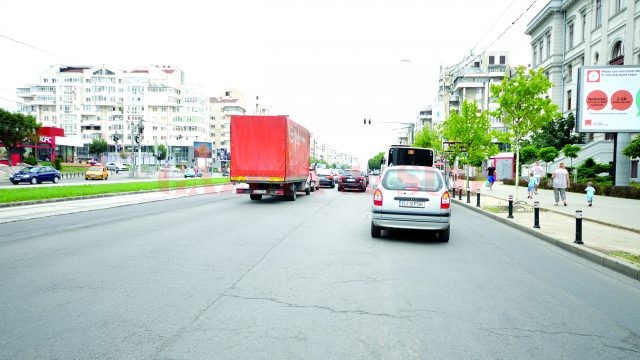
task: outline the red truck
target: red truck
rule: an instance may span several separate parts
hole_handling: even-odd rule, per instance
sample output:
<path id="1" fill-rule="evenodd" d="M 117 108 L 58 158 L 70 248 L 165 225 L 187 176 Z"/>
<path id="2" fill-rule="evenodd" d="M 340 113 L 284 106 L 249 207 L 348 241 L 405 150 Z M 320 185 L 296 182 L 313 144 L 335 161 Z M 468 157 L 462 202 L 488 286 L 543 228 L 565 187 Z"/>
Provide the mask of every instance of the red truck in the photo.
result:
<path id="1" fill-rule="evenodd" d="M 310 136 L 307 129 L 283 115 L 231 115 L 230 137 L 231 153 L 230 177 L 232 182 L 236 184 L 236 194 L 250 194 L 251 200 L 261 200 L 263 195 L 285 196 L 288 200 L 295 201 L 297 193 L 304 191 L 308 196 L 311 191 L 309 176 Z"/>

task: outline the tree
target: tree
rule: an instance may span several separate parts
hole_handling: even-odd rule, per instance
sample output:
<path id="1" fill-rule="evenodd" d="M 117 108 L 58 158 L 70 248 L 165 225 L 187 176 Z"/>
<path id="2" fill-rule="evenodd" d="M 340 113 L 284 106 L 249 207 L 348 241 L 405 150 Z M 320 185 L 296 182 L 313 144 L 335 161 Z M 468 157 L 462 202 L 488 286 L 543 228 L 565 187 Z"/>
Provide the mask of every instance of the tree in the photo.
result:
<path id="1" fill-rule="evenodd" d="M 96 138 L 92 140 L 92 141 L 89 145 L 89 154 L 95 154 L 96 158 L 100 158 L 101 154 L 108 151 L 109 147 L 109 146 L 106 140 L 102 138 Z"/>
<path id="2" fill-rule="evenodd" d="M 161 161 L 166 159 L 167 157 L 167 148 L 163 145 L 165 144 L 160 144 L 157 146 L 156 155 L 156 159 Z"/>
<path id="3" fill-rule="evenodd" d="M 566 144 L 583 144 L 586 140 L 586 134 L 582 133 L 573 133 L 575 126 L 575 118 L 573 113 L 568 113 L 566 117 L 555 118 L 551 121 L 543 126 L 540 130 L 534 132 L 531 137 L 531 143 L 539 148 L 550 146 L 552 146 L 559 150 L 561 150 Z"/>
<path id="4" fill-rule="evenodd" d="M 571 169 L 573 167 L 572 163 L 573 159 L 577 158 L 579 153 L 582 148 L 581 147 L 576 145 L 567 144 L 562 148 L 562 152 L 565 156 L 570 158 L 570 165 Z"/>
<path id="5" fill-rule="evenodd" d="M 424 127 L 423 129 L 416 134 L 414 142 L 412 146 L 416 147 L 427 148 L 431 148 L 436 151 L 440 151 L 442 147 L 441 138 L 437 131 L 428 127 Z"/>
<path id="6" fill-rule="evenodd" d="M 36 140 L 37 133 L 41 126 L 36 120 L 35 116 L 20 114 L 22 113 L 12 113 L 0 108 L 0 141 L 6 149 L 9 165 L 12 166 L 11 155 L 15 153 L 18 148 L 18 146 L 27 140 Z"/>
<path id="7" fill-rule="evenodd" d="M 631 158 L 640 157 L 640 134 L 635 136 L 633 140 L 629 143 L 629 145 L 623 149 L 623 154 L 626 156 Z"/>
<path id="8" fill-rule="evenodd" d="M 380 170 L 381 168 L 381 162 L 384 157 L 384 152 L 381 152 L 377 154 L 372 158 L 368 160 L 368 168 L 371 170 Z"/>
<path id="9" fill-rule="evenodd" d="M 453 151 L 453 156 L 458 156 L 464 152 L 466 156 L 462 160 L 463 163 L 478 166 L 488 156 L 495 155 L 498 151 L 497 145 L 492 143 L 491 127 L 487 111 L 479 112 L 478 106 L 477 102 L 469 102 L 465 100 L 459 113 L 452 113 L 448 119 L 443 123 L 443 135 L 447 140 L 457 142 L 448 149 Z M 467 188 L 469 187 L 467 177 Z"/>
<path id="10" fill-rule="evenodd" d="M 533 145 L 526 145 L 528 146 L 523 146 L 520 151 L 520 157 L 522 162 L 526 164 L 535 161 L 539 156 L 539 151 L 537 147 Z"/>
<path id="11" fill-rule="evenodd" d="M 491 86 L 491 94 L 500 106 L 492 115 L 501 120 L 507 129 L 502 139 L 515 146 L 516 164 L 516 194 L 518 193 L 520 158 L 520 141 L 532 133 L 539 130 L 554 119 L 561 116 L 558 110 L 558 106 L 553 103 L 547 94 L 552 85 L 551 81 L 546 77 L 541 69 L 535 70 L 531 69 L 527 71 L 524 66 L 520 66 L 513 77 L 509 78 L 505 77 L 499 85 L 495 84 Z"/>
<path id="12" fill-rule="evenodd" d="M 545 173 L 548 173 L 548 164 L 556 159 L 560 153 L 559 150 L 552 146 L 548 146 L 550 147 L 546 147 L 539 150 L 539 155 L 540 159 L 546 163 L 545 169 Z"/>

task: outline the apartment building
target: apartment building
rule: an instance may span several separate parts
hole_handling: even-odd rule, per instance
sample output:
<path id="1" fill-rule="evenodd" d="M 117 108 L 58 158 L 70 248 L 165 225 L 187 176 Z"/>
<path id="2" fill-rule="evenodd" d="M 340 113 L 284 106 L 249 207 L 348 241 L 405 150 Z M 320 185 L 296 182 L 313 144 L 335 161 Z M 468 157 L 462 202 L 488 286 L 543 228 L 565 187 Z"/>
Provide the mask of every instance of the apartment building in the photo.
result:
<path id="1" fill-rule="evenodd" d="M 213 142 L 213 147 L 217 149 L 218 157 L 223 159 L 227 156 L 230 149 L 230 120 L 232 115 L 242 115 L 246 114 L 246 106 L 245 95 L 239 91 L 231 89 L 224 91 L 224 95 L 216 97 L 210 97 L 208 107 L 209 107 L 210 127 L 209 132 Z"/>
<path id="2" fill-rule="evenodd" d="M 436 118 L 446 119 L 451 112 L 458 112 L 465 100 L 469 102 L 476 101 L 480 110 L 495 110 L 498 106 L 490 96 L 490 86 L 501 82 L 506 75 L 510 76 L 513 70 L 510 63 L 510 51 L 488 51 L 475 56 L 471 56 L 459 63 L 451 66 L 441 68 L 440 73 L 438 91 L 438 100 L 442 105 L 438 104 L 438 109 L 444 113 Z M 491 124 L 493 129 L 504 129 L 504 125 L 499 119 L 491 118 Z"/>
<path id="3" fill-rule="evenodd" d="M 94 138 L 105 138 L 114 152 L 123 147 L 130 149 L 135 140 L 139 130 L 144 129 L 138 138 L 146 157 L 151 157 L 158 145 L 162 144 L 171 149 L 183 160 L 191 158 L 190 151 L 194 141 L 211 141 L 207 112 L 205 91 L 202 87 L 185 84 L 183 71 L 168 65 L 148 66 L 122 70 L 107 66 L 76 66 L 54 65 L 40 74 L 38 83 L 17 88 L 17 95 L 21 100 L 18 104 L 19 111 L 36 117 L 42 125 L 64 129 L 65 139 L 57 144 L 73 146 L 73 154 L 66 161 L 79 160 L 91 157 L 88 153 L 88 146 Z"/>

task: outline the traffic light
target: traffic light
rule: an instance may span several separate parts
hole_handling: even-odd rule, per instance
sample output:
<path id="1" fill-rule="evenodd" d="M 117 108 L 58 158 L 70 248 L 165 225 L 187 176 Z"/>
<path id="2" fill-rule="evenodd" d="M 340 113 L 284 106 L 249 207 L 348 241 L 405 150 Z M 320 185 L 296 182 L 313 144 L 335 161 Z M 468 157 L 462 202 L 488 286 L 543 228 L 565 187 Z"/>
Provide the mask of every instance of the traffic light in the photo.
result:
<path id="1" fill-rule="evenodd" d="M 364 118 L 363 123 L 365 125 L 371 125 L 371 119 Z"/>
<path id="2" fill-rule="evenodd" d="M 136 135 L 134 139 L 137 144 L 139 144 L 141 141 L 141 137 L 140 135 Z"/>

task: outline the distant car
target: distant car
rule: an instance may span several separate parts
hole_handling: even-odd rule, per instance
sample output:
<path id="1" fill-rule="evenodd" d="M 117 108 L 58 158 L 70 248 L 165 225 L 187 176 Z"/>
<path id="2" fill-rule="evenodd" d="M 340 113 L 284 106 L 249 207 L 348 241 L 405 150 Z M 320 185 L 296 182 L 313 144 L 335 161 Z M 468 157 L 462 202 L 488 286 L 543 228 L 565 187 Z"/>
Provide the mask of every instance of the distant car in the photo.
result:
<path id="1" fill-rule="evenodd" d="M 25 182 L 33 184 L 37 184 L 50 181 L 54 183 L 58 183 L 61 177 L 61 172 L 50 166 L 27 166 L 21 170 L 10 175 L 9 179 L 15 186 L 21 182 Z"/>
<path id="2" fill-rule="evenodd" d="M 369 184 L 369 176 L 367 172 L 365 171 L 361 171 L 361 173 L 364 178 L 366 185 L 367 187 Z"/>
<path id="3" fill-rule="evenodd" d="M 409 229 L 433 231 L 437 232 L 439 240 L 443 242 L 449 242 L 451 210 L 450 205 L 450 196 L 442 173 L 436 167 L 410 166 L 392 166 L 383 171 L 380 182 L 376 186 L 373 197 L 371 231 L 371 236 L 377 238 L 381 236 L 383 229 Z"/>
<path id="4" fill-rule="evenodd" d="M 310 191 L 313 192 L 318 189 L 319 189 L 320 184 L 318 175 L 314 166 L 309 167 L 309 173 Z"/>
<path id="5" fill-rule="evenodd" d="M 340 169 L 331 169 L 331 170 L 333 174 L 334 179 L 334 183 L 336 183 L 337 185 L 338 179 L 340 177 L 342 170 Z"/>
<path id="6" fill-rule="evenodd" d="M 357 189 L 365 193 L 367 185 L 365 178 L 362 174 L 360 170 L 350 169 L 348 170 L 344 170 L 342 174 L 339 178 L 338 185 L 338 191 L 343 191 L 347 189 Z"/>
<path id="7" fill-rule="evenodd" d="M 202 176 L 202 172 L 198 171 L 197 170 L 192 168 L 189 168 L 185 170 L 184 175 L 185 178 L 193 178 L 200 177 Z"/>
<path id="8" fill-rule="evenodd" d="M 327 186 L 334 189 L 335 185 L 334 176 L 333 172 L 329 169 L 317 169 L 317 173 L 319 180 L 319 185 L 322 186 Z"/>
<path id="9" fill-rule="evenodd" d="M 124 164 L 115 162 L 109 162 L 104 165 L 106 166 L 108 170 L 119 172 L 120 171 L 126 171 L 129 169 Z"/>
<path id="10" fill-rule="evenodd" d="M 94 164 L 86 171 L 85 176 L 85 180 L 94 180 L 98 179 L 107 180 L 109 175 L 109 173 L 108 169 L 105 165 L 99 164 Z"/>

